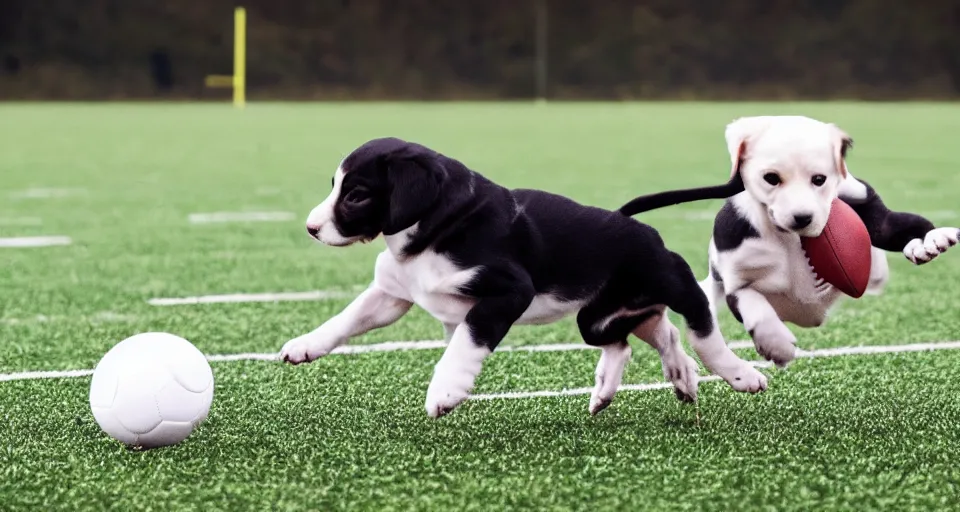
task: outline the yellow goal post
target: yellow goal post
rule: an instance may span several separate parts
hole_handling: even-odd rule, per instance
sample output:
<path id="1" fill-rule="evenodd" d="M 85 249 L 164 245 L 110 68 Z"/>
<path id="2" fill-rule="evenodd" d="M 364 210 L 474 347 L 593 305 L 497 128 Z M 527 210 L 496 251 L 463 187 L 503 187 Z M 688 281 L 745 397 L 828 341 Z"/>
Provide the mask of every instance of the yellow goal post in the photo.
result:
<path id="1" fill-rule="evenodd" d="M 237 7 L 234 12 L 234 52 L 233 75 L 210 75 L 205 78 L 205 86 L 213 88 L 232 88 L 234 106 L 240 108 L 244 107 L 246 102 L 245 93 L 246 13 L 244 7 Z"/>

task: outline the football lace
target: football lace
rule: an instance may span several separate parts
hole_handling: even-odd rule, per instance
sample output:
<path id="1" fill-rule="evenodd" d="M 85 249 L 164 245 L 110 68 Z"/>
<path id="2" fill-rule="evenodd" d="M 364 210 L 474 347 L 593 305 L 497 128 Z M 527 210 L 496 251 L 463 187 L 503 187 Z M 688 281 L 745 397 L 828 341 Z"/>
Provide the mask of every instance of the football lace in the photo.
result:
<path id="1" fill-rule="evenodd" d="M 804 253 L 805 257 L 808 268 L 812 274 L 815 278 L 815 287 L 820 287 L 825 283 L 825 279 L 820 277 L 816 271 L 810 260 L 810 256 L 805 252 Z"/>

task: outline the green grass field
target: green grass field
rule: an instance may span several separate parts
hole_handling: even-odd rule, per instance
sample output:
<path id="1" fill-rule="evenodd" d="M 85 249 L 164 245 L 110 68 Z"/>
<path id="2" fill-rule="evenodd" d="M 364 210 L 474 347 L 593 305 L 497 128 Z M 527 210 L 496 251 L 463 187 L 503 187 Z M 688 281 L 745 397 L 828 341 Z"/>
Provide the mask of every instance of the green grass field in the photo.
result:
<path id="1" fill-rule="evenodd" d="M 0 373 L 91 368 L 114 343 L 142 331 L 168 331 L 187 338 L 208 354 L 277 352 L 286 340 L 309 331 L 346 305 L 350 298 L 295 302 L 153 306 L 148 299 L 219 294 L 329 290 L 353 293 L 371 279 L 373 261 L 383 242 L 337 250 L 311 242 L 302 225 L 307 213 L 328 193 L 331 173 L 350 150 L 372 137 L 392 135 L 418 141 L 457 158 L 505 186 L 542 188 L 610 209 L 641 193 L 722 182 L 730 168 L 723 139 L 724 124 L 741 115 L 800 113 L 835 122 L 855 138 L 849 169 L 878 188 L 890 208 L 926 213 L 940 226 L 960 226 L 960 105 L 940 104 L 480 104 L 252 105 L 240 113 L 225 105 L 0 105 L 0 238 L 52 235 L 71 236 L 72 246 L 0 249 Z M 680 404 L 670 390 L 622 391 L 609 409 L 594 418 L 587 413 L 588 395 L 467 402 L 447 418 L 428 420 L 422 402 L 439 349 L 332 356 L 298 368 L 267 361 L 215 362 L 216 394 L 208 421 L 181 445 L 144 452 L 127 450 L 100 432 L 88 406 L 89 377 L 0 381 L 0 509 L 7 510 L 360 510 L 536 509 L 541 510 L 924 510 L 956 508 L 960 492 L 960 352 L 950 350 L 798 360 L 786 370 L 766 369 L 771 387 L 759 396 L 739 395 L 720 382 L 703 382 L 698 406 Z M 899 254 L 889 254 L 892 278 L 883 296 L 844 301 L 823 329 L 796 331 L 804 350 L 960 340 L 960 248 L 923 267 L 913 267 Z M 477 394 L 591 387 L 597 351 L 503 352 L 489 358 L 478 382 Z M 642 214 L 703 278 L 711 221 L 720 202 L 706 202 Z M 416 308 L 398 323 L 355 340 L 356 344 L 442 338 L 442 327 Z M 555 325 L 514 327 L 505 345 L 579 343 L 574 322 L 570 319 Z M 293 211 L 290 221 L 191 225 L 188 214 L 225 211 Z M 658 356 L 638 341 L 624 383 L 663 382 Z M 744 329 L 724 310 L 721 319 L 728 340 L 746 340 Z"/>

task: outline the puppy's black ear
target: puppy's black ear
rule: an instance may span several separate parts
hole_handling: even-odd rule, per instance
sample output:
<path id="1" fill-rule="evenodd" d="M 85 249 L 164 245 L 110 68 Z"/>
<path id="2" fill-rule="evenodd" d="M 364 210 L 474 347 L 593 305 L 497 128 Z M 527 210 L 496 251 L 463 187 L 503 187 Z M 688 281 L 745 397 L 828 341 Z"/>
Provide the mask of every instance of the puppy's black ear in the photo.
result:
<path id="1" fill-rule="evenodd" d="M 389 206 L 387 219 L 382 232 L 386 235 L 393 235 L 409 227 L 421 219 L 428 210 L 433 207 L 439 196 L 442 171 L 429 155 L 397 155 L 387 157 L 385 165 L 389 190 Z"/>

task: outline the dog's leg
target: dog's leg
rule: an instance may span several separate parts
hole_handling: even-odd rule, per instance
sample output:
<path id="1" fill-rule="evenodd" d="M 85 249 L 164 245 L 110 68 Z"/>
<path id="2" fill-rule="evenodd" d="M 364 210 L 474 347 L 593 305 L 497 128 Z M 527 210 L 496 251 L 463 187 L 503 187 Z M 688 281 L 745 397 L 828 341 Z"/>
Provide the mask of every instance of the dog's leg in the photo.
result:
<path id="1" fill-rule="evenodd" d="M 796 357 L 796 337 L 780 319 L 776 312 L 763 295 L 751 288 L 743 288 L 727 296 L 728 305 L 747 330 L 751 337 L 759 354 L 782 368 Z"/>
<path id="2" fill-rule="evenodd" d="M 853 208 L 864 223 L 870 235 L 872 246 L 890 252 L 901 251 L 908 260 L 917 265 L 921 265 L 931 261 L 955 245 L 960 241 L 960 229 L 953 227 L 936 228 L 932 222 L 918 214 L 891 211 L 884 203 L 878 194 L 867 181 L 855 179 L 850 174 L 839 189 L 839 197 Z"/>
<path id="3" fill-rule="evenodd" d="M 595 386 L 592 392 L 589 407 L 590 414 L 595 415 L 610 405 L 620 385 L 625 367 L 631 356 L 632 351 L 628 342 L 624 341 L 601 346 L 601 356 L 595 372 Z"/>
<path id="4" fill-rule="evenodd" d="M 886 252 L 873 246 L 871 249 L 871 266 L 870 275 L 867 288 L 866 293 L 872 295 L 880 295 L 882 292 L 889 278 L 889 267 Z"/>
<path id="5" fill-rule="evenodd" d="M 696 401 L 698 388 L 698 379 L 699 367 L 695 360 L 685 352 L 680 342 L 679 330 L 669 319 L 664 311 L 660 314 L 645 321 L 633 331 L 634 335 L 646 342 L 660 353 L 664 377 L 673 383 L 676 396 L 680 401 L 691 402 Z"/>
<path id="6" fill-rule="evenodd" d="M 436 365 L 432 379 L 428 388 L 425 407 L 429 417 L 437 418 L 450 412 L 464 400 L 472 390 L 485 358 L 493 351 L 506 335 L 511 327 L 522 315 L 534 298 L 535 292 L 528 275 L 517 269 L 503 269 L 486 267 L 476 279 L 464 287 L 478 300 L 467 314 L 464 322 L 457 326 L 441 358 Z"/>
<path id="7" fill-rule="evenodd" d="M 672 253 L 673 262 L 672 273 L 665 270 L 663 277 L 671 280 L 660 288 L 668 292 L 668 307 L 683 316 L 687 324 L 690 343 L 707 369 L 721 377 L 736 391 L 755 393 L 765 390 L 767 386 L 767 378 L 755 368 L 740 358 L 729 348 L 720 332 L 716 316 L 711 313 L 707 297 L 697 282 L 692 271 L 683 258 L 676 253 Z"/>
<path id="8" fill-rule="evenodd" d="M 605 288 L 577 313 L 577 322 L 580 334 L 586 344 L 601 347 L 601 355 L 595 371 L 595 384 L 589 404 L 590 415 L 595 415 L 610 405 L 620 385 L 626 364 L 630 361 L 632 351 L 626 337 L 640 324 L 654 315 L 663 312 L 663 307 L 651 307 L 629 310 L 620 306 L 628 300 L 614 289 Z M 615 276 L 613 280 L 618 280 L 624 276 Z"/>
<path id="9" fill-rule="evenodd" d="M 698 367 L 695 361 L 685 353 L 679 342 L 679 332 L 666 317 L 664 305 L 655 305 L 633 309 L 622 307 L 624 303 L 641 303 L 650 298 L 645 295 L 637 297 L 624 297 L 622 288 L 615 286 L 603 290 L 577 314 L 577 322 L 582 337 L 588 345 L 599 346 L 602 351 L 595 371 L 595 384 L 589 405 L 590 414 L 595 415 L 610 405 L 620 385 L 625 367 L 631 356 L 631 350 L 626 338 L 632 333 L 652 346 L 660 354 L 665 377 L 673 383 L 678 400 L 691 401 L 696 399 L 698 379 Z M 620 283 L 631 278 L 629 274 L 614 276 L 614 282 Z"/>
<path id="10" fill-rule="evenodd" d="M 411 309 L 412 303 L 390 295 L 375 283 L 362 293 L 341 312 L 311 332 L 289 341 L 282 348 L 280 356 L 283 361 L 294 364 L 310 362 L 327 354 L 350 339 L 376 328 L 380 328 L 393 323 Z"/>

